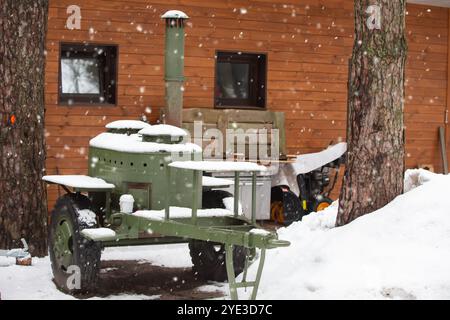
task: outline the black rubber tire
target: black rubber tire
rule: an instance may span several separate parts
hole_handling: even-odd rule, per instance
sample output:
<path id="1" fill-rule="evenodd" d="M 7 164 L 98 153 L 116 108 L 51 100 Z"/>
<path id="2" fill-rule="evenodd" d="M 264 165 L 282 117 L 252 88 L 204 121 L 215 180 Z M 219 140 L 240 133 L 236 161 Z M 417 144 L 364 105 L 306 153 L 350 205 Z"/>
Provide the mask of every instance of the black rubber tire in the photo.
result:
<path id="1" fill-rule="evenodd" d="M 276 202 L 281 202 L 283 207 L 282 216 L 281 220 L 276 220 L 276 222 L 285 226 L 290 226 L 293 222 L 300 221 L 306 213 L 303 209 L 300 199 L 291 191 L 286 187 L 276 186 L 271 188 L 271 209 L 272 211 L 272 205 Z M 271 211 L 271 219 L 274 218 Z"/>
<path id="2" fill-rule="evenodd" d="M 193 269 L 195 276 L 203 280 L 223 282 L 228 279 L 227 275 L 225 259 L 225 248 L 223 244 L 214 243 L 205 241 L 195 240 L 190 240 L 189 245 L 190 253 L 193 265 Z M 243 272 L 244 268 L 247 251 L 244 247 L 238 246 L 233 246 L 233 261 L 234 271 L 236 276 Z"/>
<path id="3" fill-rule="evenodd" d="M 101 244 L 87 239 L 81 235 L 81 231 L 86 228 L 94 228 L 98 226 L 94 225 L 88 225 L 84 222 L 78 219 L 78 210 L 87 209 L 91 209 L 91 201 L 86 197 L 79 194 L 65 194 L 58 199 L 51 214 L 50 228 L 48 234 L 48 243 L 52 269 L 54 277 L 53 281 L 60 290 L 66 293 L 73 294 L 85 294 L 94 291 L 96 287 L 100 268 L 100 261 L 102 248 Z M 68 285 L 68 279 L 74 273 L 68 273 L 58 262 L 55 257 L 54 247 L 55 239 L 55 232 L 58 223 L 64 223 L 66 220 L 72 229 L 71 236 L 71 253 L 72 251 L 71 265 L 77 266 L 80 271 L 80 288 L 70 288 Z"/>
<path id="4" fill-rule="evenodd" d="M 225 198 L 232 197 L 234 196 L 230 193 L 226 191 L 222 190 L 208 190 L 203 192 L 202 197 L 202 208 L 205 209 L 220 208 L 225 209 L 225 205 L 223 202 L 224 197 Z"/>
<path id="5" fill-rule="evenodd" d="M 191 239 L 189 243 L 190 254 L 193 265 L 193 270 L 196 277 L 205 280 L 224 282 L 228 279 L 227 274 L 225 260 L 225 248 L 223 244 L 220 244 L 211 242 Z M 233 197 L 232 193 L 222 190 L 209 190 L 203 192 L 202 209 L 219 208 L 226 209 L 222 199 L 229 197 Z M 245 264 L 246 255 L 248 250 L 240 246 L 234 246 L 233 251 L 233 263 L 235 274 L 236 276 L 243 272 Z"/>

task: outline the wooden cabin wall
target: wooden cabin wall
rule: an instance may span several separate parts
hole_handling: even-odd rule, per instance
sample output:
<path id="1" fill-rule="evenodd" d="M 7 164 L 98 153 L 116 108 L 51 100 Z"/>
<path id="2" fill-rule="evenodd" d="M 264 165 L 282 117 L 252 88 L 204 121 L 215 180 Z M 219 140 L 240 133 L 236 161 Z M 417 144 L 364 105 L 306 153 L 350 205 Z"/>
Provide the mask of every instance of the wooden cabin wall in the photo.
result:
<path id="1" fill-rule="evenodd" d="M 353 44 L 353 2 L 346 0 L 229 0 L 215 1 L 193 0 L 95 0 L 50 0 L 49 19 L 47 39 L 46 100 L 47 174 L 87 174 L 88 140 L 103 130 L 106 123 L 119 119 L 135 119 L 144 113 L 153 123 L 158 117 L 160 108 L 164 106 L 164 25 L 159 16 L 170 8 L 184 10 L 191 18 L 187 23 L 186 34 L 184 107 L 213 108 L 215 57 L 216 50 L 229 50 L 266 53 L 268 58 L 267 109 L 286 112 L 286 132 L 288 153 L 295 154 L 318 151 L 333 142 L 345 141 L 348 62 Z M 443 124 L 447 87 L 448 9 L 408 4 L 407 26 L 409 45 L 405 115 L 406 123 L 407 156 L 406 162 L 409 167 L 430 164 L 440 171 L 437 127 Z M 78 42 L 113 44 L 119 45 L 118 90 L 117 106 L 58 106 L 58 63 L 60 42 Z M 73 3 L 81 7 L 81 30 L 66 30 L 67 7 Z M 49 207 L 52 207 L 57 196 L 56 188 L 52 186 L 49 190 Z"/>

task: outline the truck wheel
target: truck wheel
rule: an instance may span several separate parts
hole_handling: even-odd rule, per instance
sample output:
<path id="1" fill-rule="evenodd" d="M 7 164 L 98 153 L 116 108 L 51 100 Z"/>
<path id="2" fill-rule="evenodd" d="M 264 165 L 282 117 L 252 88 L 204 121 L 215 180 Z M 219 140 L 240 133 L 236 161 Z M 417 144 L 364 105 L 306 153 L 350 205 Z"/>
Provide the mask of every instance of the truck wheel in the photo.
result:
<path id="1" fill-rule="evenodd" d="M 193 270 L 196 276 L 204 280 L 208 280 L 222 282 L 226 281 L 228 279 L 227 275 L 225 259 L 225 248 L 223 244 L 197 240 L 190 240 L 189 245 L 190 253 L 193 265 Z M 233 263 L 235 274 L 236 276 L 243 272 L 247 251 L 244 247 L 238 246 L 233 246 Z"/>
<path id="2" fill-rule="evenodd" d="M 87 219 L 85 214 L 81 215 L 78 211 L 92 208 L 90 201 L 86 196 L 78 194 L 66 194 L 58 199 L 52 212 L 48 238 L 50 256 L 52 269 L 54 277 L 54 281 L 58 288 L 64 292 L 74 294 L 90 292 L 95 289 L 100 268 L 101 244 L 87 239 L 81 235 L 81 231 L 86 228 L 95 228 L 96 224 L 95 220 L 91 218 Z"/>
<path id="3" fill-rule="evenodd" d="M 221 282 L 227 280 L 227 275 L 225 259 L 225 248 L 223 244 L 197 240 L 190 240 L 189 245 L 190 253 L 193 265 L 193 270 L 196 276 L 204 280 L 218 281 Z M 225 209 L 224 198 L 233 197 L 232 193 L 222 190 L 210 190 L 203 192 L 202 209 L 209 209 L 218 208 Z M 233 265 L 236 276 L 242 272 L 244 268 L 247 251 L 244 247 L 238 246 L 234 246 L 233 251 Z"/>

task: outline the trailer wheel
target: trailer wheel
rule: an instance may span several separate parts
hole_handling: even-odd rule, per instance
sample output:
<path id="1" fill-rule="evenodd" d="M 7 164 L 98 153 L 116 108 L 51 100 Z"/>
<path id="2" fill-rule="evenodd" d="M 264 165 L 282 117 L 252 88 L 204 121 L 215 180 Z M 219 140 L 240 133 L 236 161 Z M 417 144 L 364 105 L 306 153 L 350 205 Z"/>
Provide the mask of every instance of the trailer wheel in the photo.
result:
<path id="1" fill-rule="evenodd" d="M 96 227 L 95 221 L 86 221 L 77 211 L 91 208 L 90 200 L 85 196 L 78 194 L 66 194 L 58 199 L 51 215 L 51 219 L 48 237 L 49 251 L 54 279 L 53 279 L 57 287 L 64 292 L 74 294 L 83 293 L 87 293 L 95 289 L 97 282 L 100 266 L 101 248 L 101 244 L 87 239 L 80 234 L 83 229 Z"/>
<path id="2" fill-rule="evenodd" d="M 228 279 L 227 275 L 225 259 L 225 248 L 223 244 L 197 240 L 191 240 L 189 243 L 189 248 L 193 265 L 193 270 L 196 276 L 204 280 L 208 280 L 222 282 L 226 281 Z M 235 274 L 236 276 L 243 272 L 244 268 L 247 251 L 244 247 L 238 246 L 233 246 L 233 263 Z"/>
<path id="3" fill-rule="evenodd" d="M 201 279 L 222 282 L 227 280 L 227 275 L 225 259 L 225 248 L 223 244 L 197 240 L 190 240 L 189 245 L 190 253 L 193 265 L 193 270 L 196 276 Z M 209 190 L 203 192 L 202 208 L 205 209 L 220 208 L 225 209 L 224 198 L 233 197 L 232 193 L 222 190 Z M 248 250 L 240 246 L 234 246 L 233 253 L 233 265 L 236 276 L 244 271 L 246 255 Z"/>
<path id="4" fill-rule="evenodd" d="M 226 209 L 223 199 L 228 198 L 234 196 L 232 194 L 224 190 L 207 190 L 209 191 L 204 191 L 202 195 L 202 208 L 205 209 L 212 209 L 217 208 Z"/>

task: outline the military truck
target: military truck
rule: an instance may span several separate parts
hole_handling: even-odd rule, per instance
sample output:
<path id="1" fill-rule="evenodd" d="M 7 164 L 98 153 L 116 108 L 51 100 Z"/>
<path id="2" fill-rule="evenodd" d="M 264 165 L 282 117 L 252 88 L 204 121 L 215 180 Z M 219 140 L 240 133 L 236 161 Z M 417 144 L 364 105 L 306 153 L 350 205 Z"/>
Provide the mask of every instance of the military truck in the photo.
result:
<path id="1" fill-rule="evenodd" d="M 55 284 L 63 291 L 74 294 L 94 291 L 97 284 L 102 249 L 108 247 L 181 243 L 188 243 L 194 271 L 199 278 L 216 281 L 229 281 L 231 299 L 238 299 L 237 288 L 252 287 L 251 298 L 255 300 L 263 268 L 266 249 L 288 246 L 289 242 L 278 239 L 277 234 L 258 227 L 256 221 L 256 187 L 257 173 L 266 170 L 264 166 L 248 162 L 218 161 L 202 161 L 202 148 L 186 141 L 187 131 L 166 124 L 150 125 L 142 121 L 122 120 L 111 123 L 106 126 L 107 131 L 90 140 L 88 175 L 50 175 L 42 178 L 49 184 L 56 184 L 67 192 L 57 200 L 51 213 L 48 239 L 50 255 Z M 250 220 L 243 215 L 239 199 L 239 177 L 241 172 L 252 174 L 252 215 Z M 259 265 L 254 281 L 247 281 L 247 270 L 257 254 L 259 248 Z M 213 172 L 233 172 L 234 180 L 217 178 L 207 175 Z M 234 185 L 234 195 L 221 189 Z M 77 272 L 80 276 L 79 282 L 74 284 L 72 275 Z M 236 276 L 244 272 L 241 283 L 236 281 Z"/>

